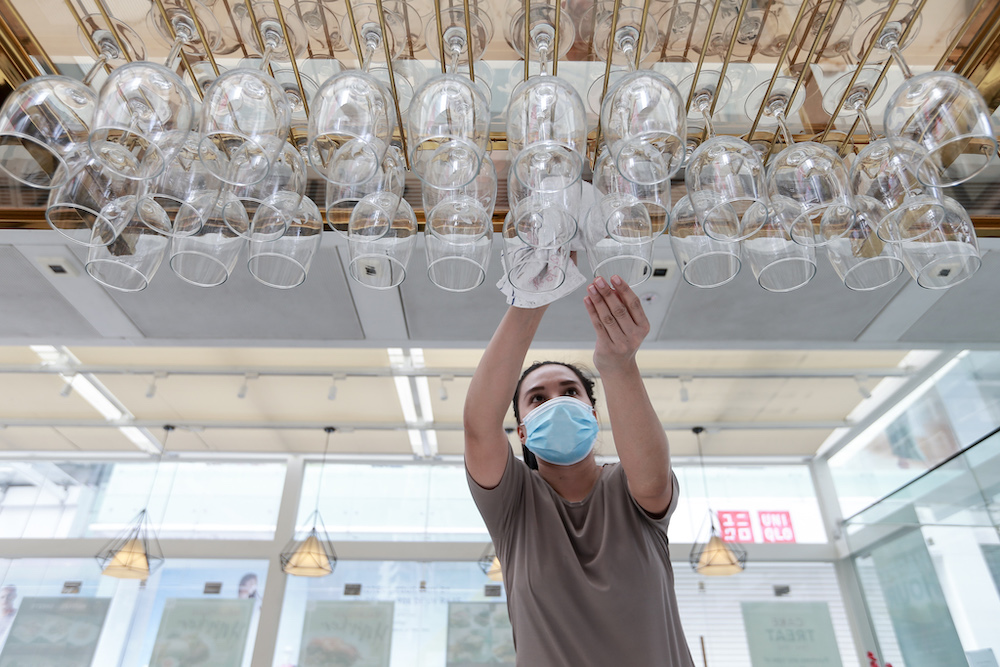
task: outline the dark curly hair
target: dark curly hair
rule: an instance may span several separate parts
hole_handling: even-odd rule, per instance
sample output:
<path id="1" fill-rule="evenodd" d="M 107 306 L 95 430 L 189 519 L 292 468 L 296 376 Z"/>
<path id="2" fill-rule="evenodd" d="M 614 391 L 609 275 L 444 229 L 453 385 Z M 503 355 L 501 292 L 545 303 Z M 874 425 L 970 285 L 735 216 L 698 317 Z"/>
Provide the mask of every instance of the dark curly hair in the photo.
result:
<path id="1" fill-rule="evenodd" d="M 532 364 L 522 373 L 516 385 L 512 401 L 514 414 L 517 423 L 521 424 L 521 419 L 518 401 L 522 384 L 527 375 L 541 367 L 548 365 L 555 365 L 562 366 L 571 370 L 581 382 L 592 405 L 596 405 L 595 392 L 594 394 L 595 383 L 583 369 L 573 364 L 556 361 L 539 361 Z M 538 464 L 535 456 L 527 447 L 522 447 L 525 461 L 529 468 L 537 470 Z"/>

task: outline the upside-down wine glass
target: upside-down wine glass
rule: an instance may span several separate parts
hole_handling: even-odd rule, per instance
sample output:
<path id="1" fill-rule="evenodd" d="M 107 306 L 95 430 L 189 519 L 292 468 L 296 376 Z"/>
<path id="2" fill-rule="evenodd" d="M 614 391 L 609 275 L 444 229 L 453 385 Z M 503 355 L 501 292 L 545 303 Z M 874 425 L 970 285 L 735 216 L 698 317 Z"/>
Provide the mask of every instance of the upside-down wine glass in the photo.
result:
<path id="1" fill-rule="evenodd" d="M 998 149 L 990 112 L 980 92 L 970 80 L 951 72 L 931 71 L 914 76 L 903 57 L 899 42 L 904 28 L 900 22 L 889 22 L 877 40 L 879 47 L 889 51 L 906 79 L 893 94 L 886 107 L 884 118 L 885 134 L 891 145 L 915 142 L 927 151 L 916 172 L 917 177 L 923 181 L 923 173 L 934 173 L 936 182 L 924 183 L 929 186 L 950 187 L 967 181 L 986 169 L 996 156 Z"/>
<path id="2" fill-rule="evenodd" d="M 766 99 L 768 81 L 753 90 L 745 103 L 745 111 L 750 118 L 755 118 L 759 109 L 763 108 L 763 115 L 776 121 L 787 145 L 769 164 L 766 180 L 768 198 L 785 197 L 801 206 L 801 213 L 787 220 L 789 236 L 797 243 L 808 246 L 820 246 L 850 233 L 857 222 L 847 166 L 834 149 L 818 143 L 809 141 L 796 143 L 786 122 L 786 114 L 801 104 L 801 97 L 791 98 L 797 80 L 787 77 L 779 77 Z"/>
<path id="3" fill-rule="evenodd" d="M 715 135 L 711 116 L 712 100 L 724 94 L 729 82 L 721 78 L 720 72 L 703 71 L 698 79 L 696 88 L 691 91 L 692 107 L 703 115 L 708 139 L 695 149 L 688 159 L 685 174 L 685 182 L 688 193 L 705 193 L 691 199 L 691 204 L 707 235 L 720 241 L 737 242 L 752 236 L 766 221 L 766 216 L 745 216 L 746 211 L 752 206 L 766 207 L 767 201 L 764 165 L 757 151 L 747 142 L 737 137 Z"/>

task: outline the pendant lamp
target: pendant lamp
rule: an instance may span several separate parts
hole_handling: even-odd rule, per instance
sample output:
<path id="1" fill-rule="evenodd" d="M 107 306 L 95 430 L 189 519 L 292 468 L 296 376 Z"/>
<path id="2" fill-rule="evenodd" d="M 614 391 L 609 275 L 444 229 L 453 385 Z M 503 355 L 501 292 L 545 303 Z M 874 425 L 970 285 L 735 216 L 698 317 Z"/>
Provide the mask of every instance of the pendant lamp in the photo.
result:
<path id="1" fill-rule="evenodd" d="M 163 441 L 145 505 L 125 530 L 104 547 L 96 556 L 103 575 L 123 579 L 145 580 L 165 561 L 148 514 L 148 507 L 165 450 L 167 438 L 175 426 L 165 425 Z"/>
<path id="2" fill-rule="evenodd" d="M 481 569 L 491 581 L 499 582 L 503 582 L 503 577 L 500 562 L 491 543 L 485 549 L 478 562 Z"/>
<path id="3" fill-rule="evenodd" d="M 315 507 L 307 522 L 311 527 L 303 540 L 292 539 L 280 555 L 280 561 L 283 572 L 291 575 L 310 577 L 323 577 L 332 573 L 337 563 L 337 557 L 318 509 L 320 495 L 322 491 L 326 460 L 331 435 L 336 431 L 335 427 L 325 427 L 324 430 L 327 434 L 320 474 Z"/>
<path id="4" fill-rule="evenodd" d="M 742 572 L 745 568 L 747 551 L 737 543 L 726 543 L 718 534 L 715 522 L 715 517 L 709 503 L 709 516 L 710 532 L 707 542 L 696 541 L 690 554 L 690 564 L 695 571 L 702 575 L 719 576 L 736 574 Z M 708 501 L 707 479 L 705 475 L 705 470 L 701 442 L 702 427 L 694 427 L 692 431 L 696 437 L 706 499 Z"/>

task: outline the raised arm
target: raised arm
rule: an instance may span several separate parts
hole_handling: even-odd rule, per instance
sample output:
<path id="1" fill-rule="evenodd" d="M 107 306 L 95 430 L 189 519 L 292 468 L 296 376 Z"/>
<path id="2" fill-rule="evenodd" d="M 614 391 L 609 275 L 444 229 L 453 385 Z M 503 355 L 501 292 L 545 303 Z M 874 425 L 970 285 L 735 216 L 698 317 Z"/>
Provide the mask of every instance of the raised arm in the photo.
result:
<path id="1" fill-rule="evenodd" d="M 507 463 L 509 443 L 503 427 L 503 421 L 511 401 L 524 359 L 546 308 L 524 309 L 510 306 L 486 349 L 471 380 L 464 407 L 465 459 L 467 469 L 475 482 L 485 488 L 493 488 L 500 483 Z"/>
<path id="2" fill-rule="evenodd" d="M 670 505 L 672 490 L 669 449 L 665 433 L 646 392 L 635 356 L 650 327 L 639 299 L 626 283 L 616 276 L 612 278 L 613 289 L 601 277 L 588 287 L 588 294 L 584 301 L 597 335 L 594 357 L 594 364 L 600 375 L 608 407 L 615 444 L 632 496 L 642 508 L 652 515 L 662 515 Z"/>

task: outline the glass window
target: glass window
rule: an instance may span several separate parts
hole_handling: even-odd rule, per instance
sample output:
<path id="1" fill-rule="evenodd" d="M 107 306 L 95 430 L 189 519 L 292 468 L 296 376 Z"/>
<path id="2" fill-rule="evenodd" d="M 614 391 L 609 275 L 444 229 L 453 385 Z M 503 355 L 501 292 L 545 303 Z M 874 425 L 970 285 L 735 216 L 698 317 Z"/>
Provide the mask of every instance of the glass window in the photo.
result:
<path id="1" fill-rule="evenodd" d="M 843 515 L 849 516 L 867 507 L 988 434 L 1000 421 L 1000 352 L 973 351 L 963 354 L 933 383 L 911 398 L 909 404 L 881 428 L 869 429 L 830 458 L 829 463 Z"/>
<path id="2" fill-rule="evenodd" d="M 341 540 L 388 541 L 489 541 L 489 536 L 468 489 L 463 465 L 400 465 L 327 464 L 323 477 L 319 509 L 331 538 Z M 707 488 L 713 511 L 746 513 L 752 535 L 748 542 L 822 543 L 827 541 L 808 468 L 800 465 L 776 466 L 708 466 L 704 478 L 699 466 L 675 466 L 682 494 L 671 524 L 670 539 L 679 542 L 692 542 L 699 533 L 708 512 Z M 300 532 L 308 529 L 306 522 L 316 506 L 321 465 L 317 463 L 306 466 L 297 523 Z"/>
<path id="3" fill-rule="evenodd" d="M 475 563 L 422 563 L 387 561 L 373 562 L 341 561 L 332 575 L 322 579 L 288 578 L 273 667 L 294 667 L 322 655 L 326 661 L 315 664 L 346 664 L 355 651 L 379 652 L 373 637 L 380 636 L 380 629 L 391 625 L 390 667 L 439 667 L 446 664 L 487 664 L 487 660 L 459 662 L 455 656 L 492 654 L 496 659 L 488 664 L 501 664 L 513 644 L 506 623 L 505 590 L 488 579 Z M 833 566 L 821 563 L 752 563 L 745 572 L 733 577 L 701 577 L 685 562 L 673 564 L 678 605 L 686 636 L 696 664 L 702 664 L 701 642 L 704 638 L 708 664 L 751 667 L 750 652 L 743 622 L 742 602 L 819 602 L 827 605 L 843 664 L 856 664 L 856 654 Z M 334 621 L 342 616 L 366 620 L 349 629 Z M 317 621 L 325 616 L 327 625 Z"/>
<path id="4" fill-rule="evenodd" d="M 110 537 L 121 532 L 144 506 L 148 507 L 151 520 L 159 538 L 236 539 L 273 539 L 285 474 L 285 463 L 184 462 L 164 461 L 158 467 L 155 462 L 132 463 L 52 463 L 48 462 L 0 463 L 0 538 L 19 538 Z"/>

